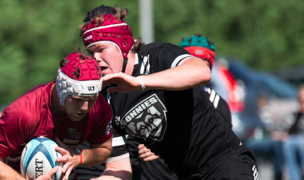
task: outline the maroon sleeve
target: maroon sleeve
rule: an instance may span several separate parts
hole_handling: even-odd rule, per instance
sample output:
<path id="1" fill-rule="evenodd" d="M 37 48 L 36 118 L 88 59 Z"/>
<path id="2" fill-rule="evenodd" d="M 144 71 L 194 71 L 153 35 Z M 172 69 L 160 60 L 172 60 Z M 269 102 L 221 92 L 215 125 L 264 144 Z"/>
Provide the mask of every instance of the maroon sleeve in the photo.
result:
<path id="1" fill-rule="evenodd" d="M 90 120 L 94 122 L 93 124 L 92 122 L 93 127 L 91 132 L 88 138 L 89 143 L 94 145 L 101 144 L 107 141 L 111 138 L 113 133 L 112 130 L 112 113 L 111 108 L 107 101 L 103 96 L 99 96 L 98 100 L 97 101 L 94 105 L 91 112 L 89 113 L 93 113 L 93 118 L 95 118 Z"/>
<path id="2" fill-rule="evenodd" d="M 29 117 L 27 113 L 23 114 L 23 113 L 19 111 L 17 112 L 11 108 L 6 108 L 0 118 L 0 156 L 1 158 L 5 158 L 15 151 L 24 143 L 28 133 L 31 133 L 25 131 L 25 127 L 28 126 Z M 34 129 L 28 128 L 32 130 L 30 130 L 31 132 Z"/>

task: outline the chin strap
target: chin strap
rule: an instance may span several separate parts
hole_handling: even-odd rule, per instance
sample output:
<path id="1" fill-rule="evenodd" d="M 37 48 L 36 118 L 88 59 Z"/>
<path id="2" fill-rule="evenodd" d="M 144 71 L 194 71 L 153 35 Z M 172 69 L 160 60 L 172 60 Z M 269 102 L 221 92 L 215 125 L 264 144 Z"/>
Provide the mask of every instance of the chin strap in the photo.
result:
<path id="1" fill-rule="evenodd" d="M 125 58 L 123 61 L 123 65 L 122 72 L 125 73 L 126 67 L 128 60 L 128 58 Z"/>

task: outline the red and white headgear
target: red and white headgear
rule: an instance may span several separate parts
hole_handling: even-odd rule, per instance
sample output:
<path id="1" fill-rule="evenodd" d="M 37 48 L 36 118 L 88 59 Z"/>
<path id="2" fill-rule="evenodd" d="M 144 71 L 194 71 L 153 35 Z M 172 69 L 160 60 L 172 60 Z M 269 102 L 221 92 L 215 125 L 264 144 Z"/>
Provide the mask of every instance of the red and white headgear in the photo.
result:
<path id="1" fill-rule="evenodd" d="M 191 46 L 187 47 L 184 47 L 184 49 L 188 51 L 191 55 L 207 60 L 210 62 L 211 68 L 212 68 L 214 63 L 215 53 L 213 50 L 203 47 L 197 46 Z"/>
<path id="2" fill-rule="evenodd" d="M 111 14 L 104 14 L 106 15 L 102 15 L 104 19 L 103 23 L 97 27 L 96 23 L 96 19 L 93 20 L 85 27 L 84 32 L 82 37 L 84 42 L 85 47 L 89 47 L 98 43 L 102 41 L 104 42 L 106 41 L 112 43 L 117 46 L 120 51 L 122 58 L 122 60 L 126 58 L 127 58 L 128 55 L 133 46 L 134 42 L 133 36 L 129 26 L 127 25 L 125 21 L 122 21 L 122 22 L 117 19 Z"/>
<path id="3" fill-rule="evenodd" d="M 101 91 L 102 85 L 102 79 L 98 72 L 101 72 L 100 68 L 97 62 L 92 58 L 83 54 L 79 53 L 73 53 L 68 56 L 64 58 L 70 61 L 63 67 L 58 69 L 56 84 L 56 88 L 58 96 L 60 100 L 60 104 L 64 107 L 64 102 L 65 98 L 69 95 L 88 96 L 97 95 Z M 78 77 L 75 76 L 75 71 L 80 71 L 80 76 Z"/>

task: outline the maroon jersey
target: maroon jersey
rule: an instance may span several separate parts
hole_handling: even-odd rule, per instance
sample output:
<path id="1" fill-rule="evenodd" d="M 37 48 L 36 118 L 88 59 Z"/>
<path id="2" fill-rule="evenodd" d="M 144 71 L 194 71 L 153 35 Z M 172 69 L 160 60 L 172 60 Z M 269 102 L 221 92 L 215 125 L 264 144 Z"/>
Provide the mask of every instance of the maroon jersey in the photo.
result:
<path id="1" fill-rule="evenodd" d="M 47 137 L 55 141 L 56 137 L 57 137 L 65 144 L 73 148 L 80 144 L 86 140 L 91 144 L 97 145 L 105 142 L 110 139 L 112 135 L 111 124 L 112 113 L 107 101 L 103 96 L 100 95 L 88 114 L 80 121 L 72 121 L 66 116 L 57 116 L 52 113 L 51 102 L 51 95 L 52 87 L 56 81 L 54 81 L 47 84 L 37 86 L 15 101 L 3 111 L 2 117 L 0 117 L 0 157 L 5 159 L 6 163 L 8 164 L 16 170 L 19 170 L 19 164 L 20 156 L 25 144 L 34 138 L 41 136 Z"/>

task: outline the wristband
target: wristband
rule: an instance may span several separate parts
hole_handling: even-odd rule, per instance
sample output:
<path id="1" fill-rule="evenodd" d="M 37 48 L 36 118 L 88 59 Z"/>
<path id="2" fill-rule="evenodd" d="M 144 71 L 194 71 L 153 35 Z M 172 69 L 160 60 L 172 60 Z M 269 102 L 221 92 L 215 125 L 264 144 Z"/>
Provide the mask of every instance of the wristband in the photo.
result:
<path id="1" fill-rule="evenodd" d="M 138 78 L 142 88 L 142 90 L 145 90 L 145 86 L 141 77 L 139 76 L 136 77 Z"/>
<path id="2" fill-rule="evenodd" d="M 80 154 L 80 164 L 79 165 L 83 164 L 82 163 L 82 154 Z"/>

